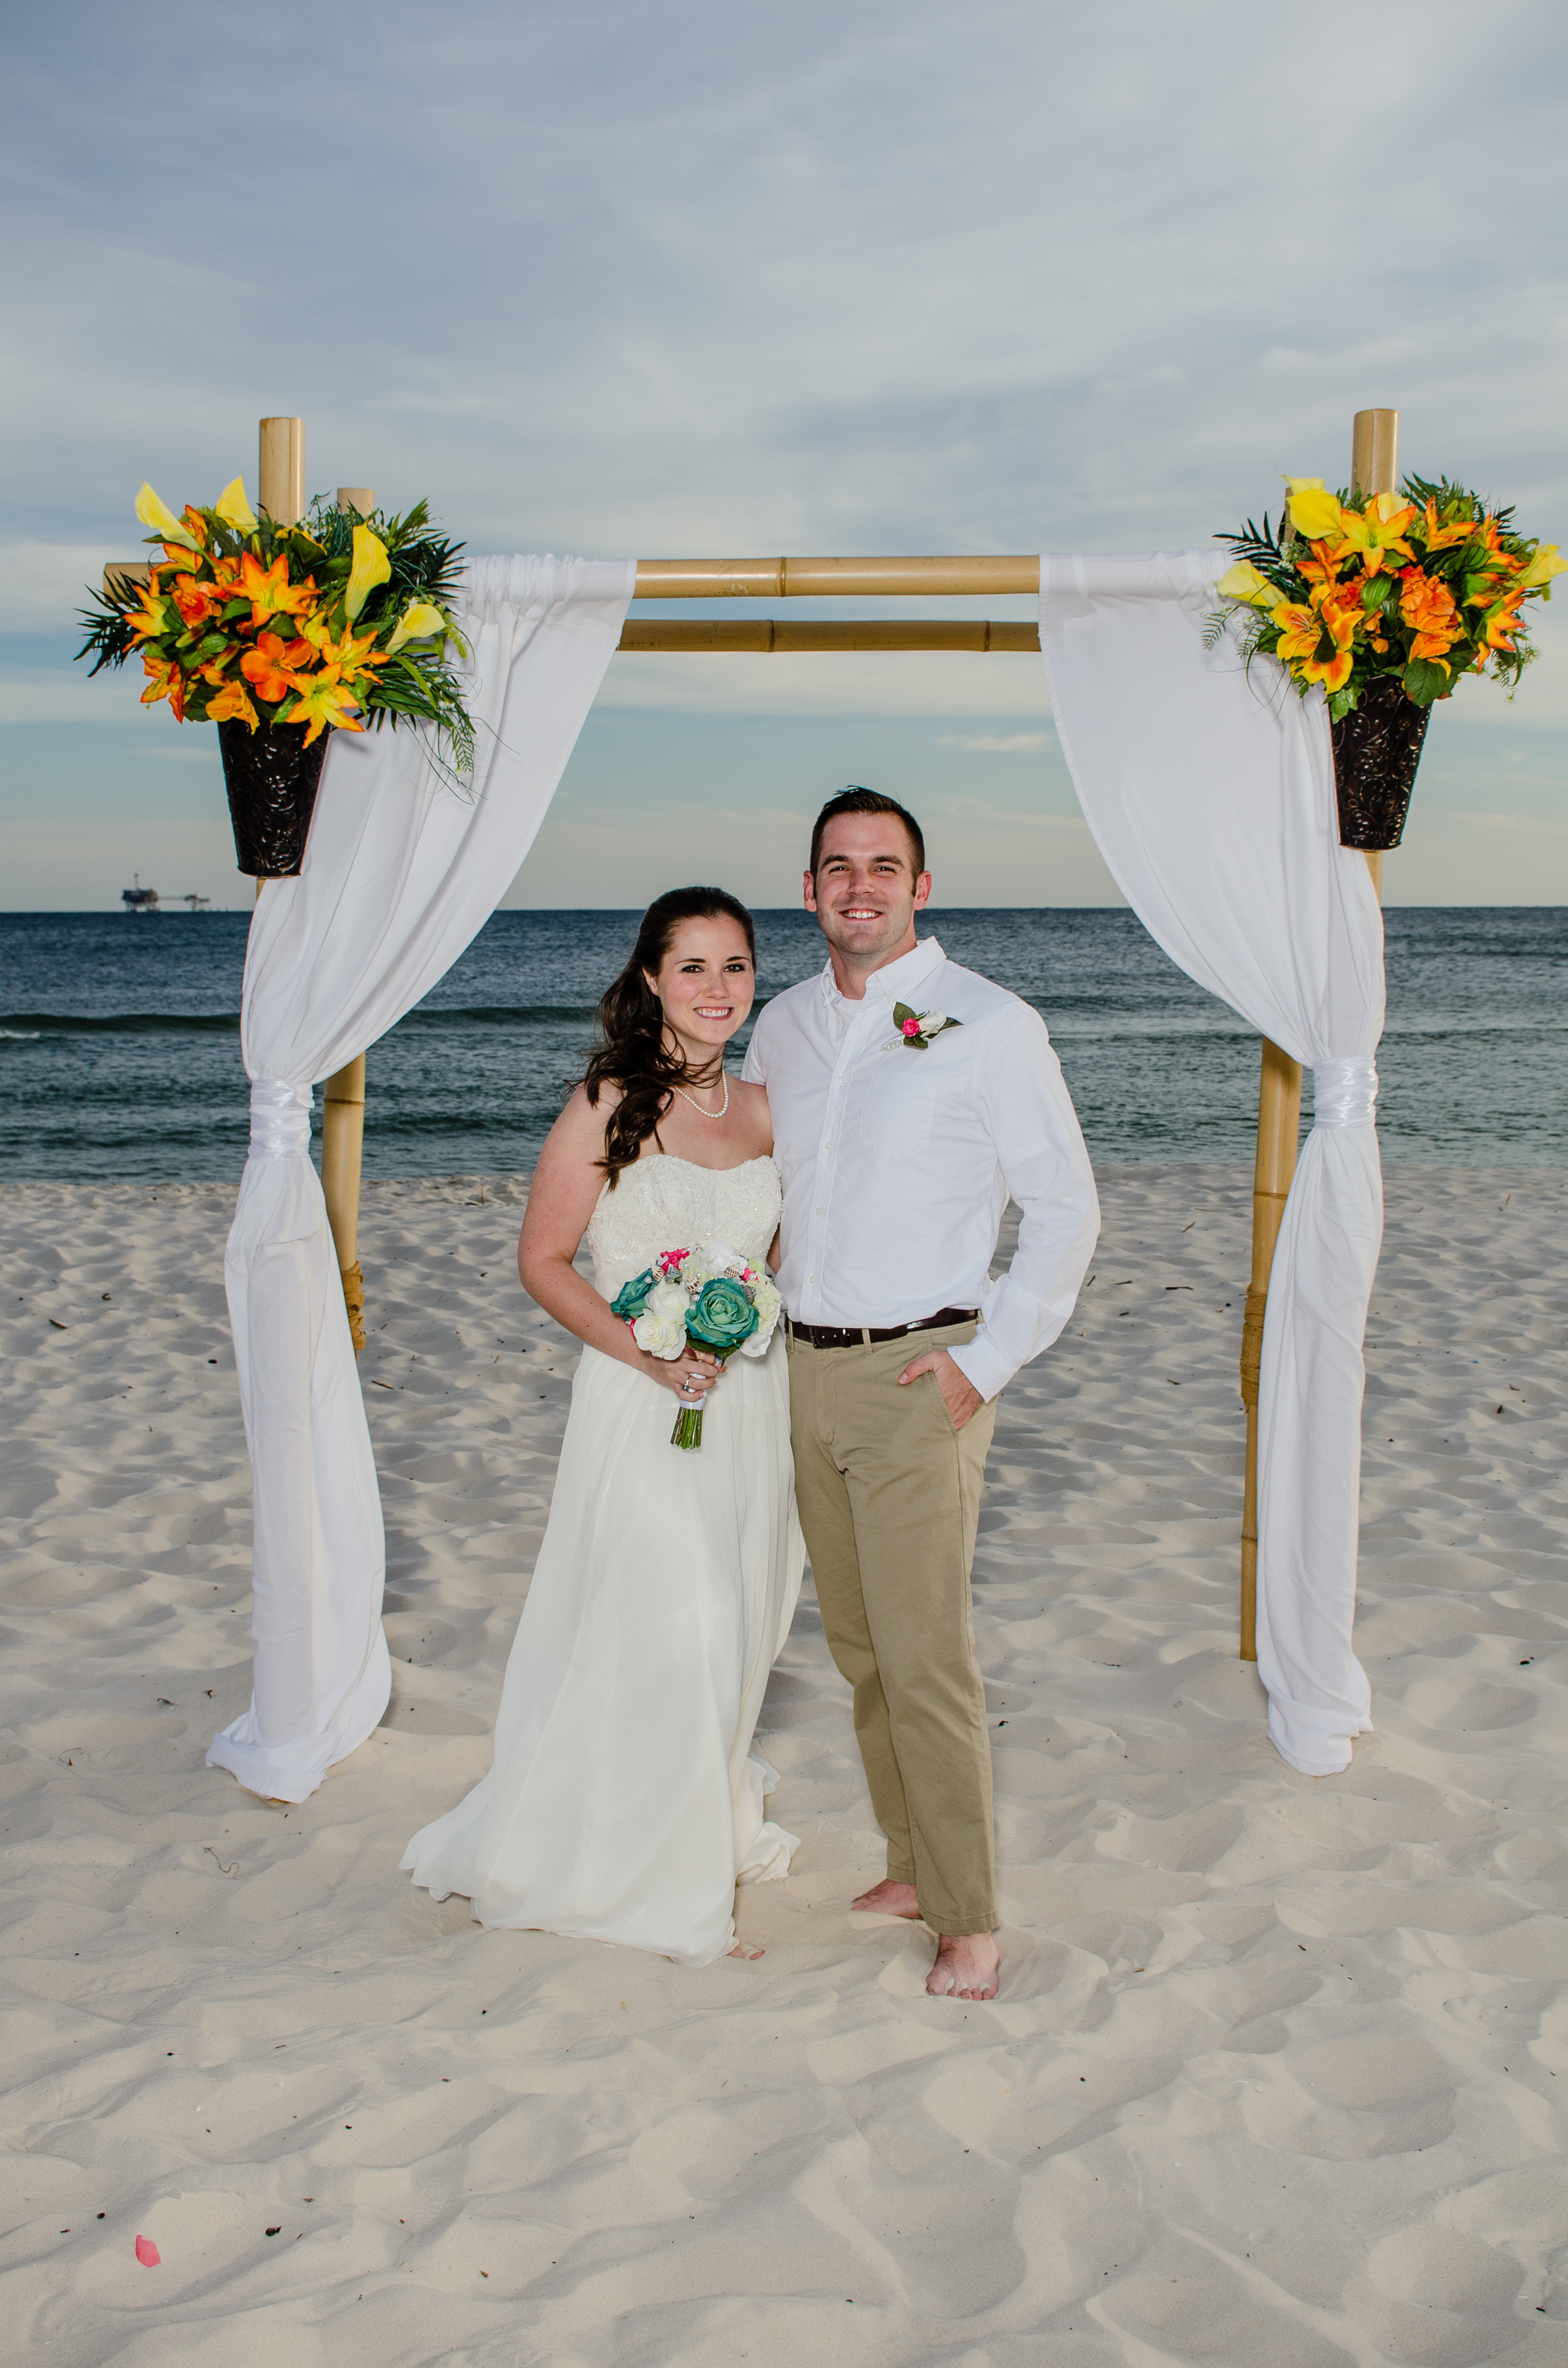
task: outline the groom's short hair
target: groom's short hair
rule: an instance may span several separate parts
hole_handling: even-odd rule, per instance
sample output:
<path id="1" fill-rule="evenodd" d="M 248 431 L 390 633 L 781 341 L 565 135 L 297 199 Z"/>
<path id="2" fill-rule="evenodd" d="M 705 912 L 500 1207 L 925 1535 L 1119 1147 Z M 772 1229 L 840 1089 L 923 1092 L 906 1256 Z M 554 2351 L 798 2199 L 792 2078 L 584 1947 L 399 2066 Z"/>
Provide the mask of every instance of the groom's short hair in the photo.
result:
<path id="1" fill-rule="evenodd" d="M 809 869 L 815 878 L 824 834 L 828 824 L 841 815 L 887 814 L 899 817 L 909 837 L 914 878 L 917 880 L 926 868 L 922 828 L 910 812 L 896 800 L 869 789 L 851 785 L 827 802 L 817 817 L 812 837 Z"/>

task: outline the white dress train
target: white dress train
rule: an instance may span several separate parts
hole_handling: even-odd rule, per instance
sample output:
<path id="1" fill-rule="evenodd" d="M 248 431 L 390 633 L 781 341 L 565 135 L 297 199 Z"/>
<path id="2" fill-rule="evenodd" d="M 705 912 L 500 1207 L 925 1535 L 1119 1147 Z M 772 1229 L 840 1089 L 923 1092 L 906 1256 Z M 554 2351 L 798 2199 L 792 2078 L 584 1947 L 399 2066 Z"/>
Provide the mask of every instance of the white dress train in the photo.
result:
<path id="1" fill-rule="evenodd" d="M 783 1326 L 762 1359 L 733 1357 L 708 1402 L 701 1448 L 685 1452 L 669 1444 L 678 1400 L 640 1372 L 585 1347 L 577 1371 L 548 1525 L 505 1676 L 491 1770 L 458 1806 L 414 1836 L 402 1864 L 437 1898 L 461 1893 L 483 1925 L 537 1929 L 642 1947 L 698 1967 L 732 1946 L 734 1884 L 785 1876 L 796 1839 L 765 1817 L 776 1772 L 750 1749 L 770 1667 L 790 1626 L 805 1557 L 794 1504 Z M 716 1172 L 668 1156 L 645 1156 L 602 1194 L 586 1231 L 598 1291 L 610 1299 L 661 1250 L 721 1238 L 759 1264 L 775 1235 L 782 1197 L 770 1158 Z"/>

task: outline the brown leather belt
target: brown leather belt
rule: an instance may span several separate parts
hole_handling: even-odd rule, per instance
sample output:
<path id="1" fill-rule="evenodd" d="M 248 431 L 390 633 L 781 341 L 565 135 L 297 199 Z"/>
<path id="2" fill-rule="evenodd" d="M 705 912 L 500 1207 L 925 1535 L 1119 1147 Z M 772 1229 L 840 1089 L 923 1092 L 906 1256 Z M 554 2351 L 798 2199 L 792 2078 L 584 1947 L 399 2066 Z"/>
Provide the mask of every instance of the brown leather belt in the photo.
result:
<path id="1" fill-rule="evenodd" d="M 978 1320 L 978 1309 L 946 1308 L 929 1317 L 892 1327 L 850 1327 L 804 1325 L 787 1318 L 790 1336 L 817 1348 L 835 1349 L 891 1341 L 927 1330 Z"/>

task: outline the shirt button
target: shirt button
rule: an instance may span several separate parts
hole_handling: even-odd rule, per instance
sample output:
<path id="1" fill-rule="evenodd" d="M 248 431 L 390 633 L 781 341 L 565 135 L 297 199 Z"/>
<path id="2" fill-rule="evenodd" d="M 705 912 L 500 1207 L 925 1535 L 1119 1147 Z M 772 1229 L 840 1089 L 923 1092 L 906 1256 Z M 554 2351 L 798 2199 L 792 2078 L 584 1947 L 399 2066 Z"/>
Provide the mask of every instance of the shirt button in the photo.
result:
<path id="1" fill-rule="evenodd" d="M 824 1139 L 823 1146 L 824 1149 L 831 1148 L 831 1139 Z"/>
<path id="2" fill-rule="evenodd" d="M 820 1216 L 824 1212 L 822 1207 L 818 1206 L 813 1210 L 813 1213 Z"/>
<path id="3" fill-rule="evenodd" d="M 817 1280 L 815 1273 L 808 1274 L 808 1281 L 813 1282 Z"/>

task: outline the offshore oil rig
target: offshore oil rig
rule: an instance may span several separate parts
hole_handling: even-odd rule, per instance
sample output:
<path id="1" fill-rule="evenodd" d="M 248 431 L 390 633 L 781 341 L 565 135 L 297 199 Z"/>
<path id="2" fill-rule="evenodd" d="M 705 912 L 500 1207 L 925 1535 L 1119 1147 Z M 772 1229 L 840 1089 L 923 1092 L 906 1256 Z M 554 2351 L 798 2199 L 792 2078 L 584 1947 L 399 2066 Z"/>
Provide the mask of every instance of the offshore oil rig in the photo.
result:
<path id="1" fill-rule="evenodd" d="M 120 892 L 121 902 L 130 911 L 151 913 L 160 909 L 160 894 L 155 888 L 142 888 L 139 874 L 133 874 L 134 885 Z M 194 893 L 187 893 L 176 900 L 187 906 L 192 914 L 211 909 L 211 899 Z"/>

